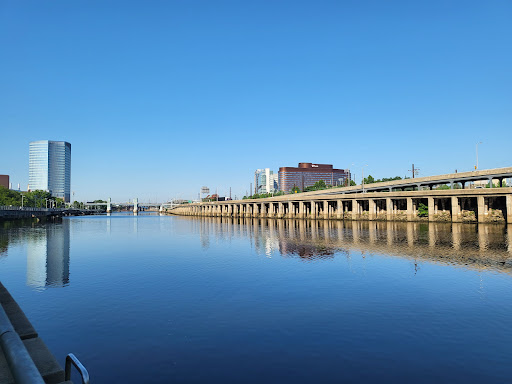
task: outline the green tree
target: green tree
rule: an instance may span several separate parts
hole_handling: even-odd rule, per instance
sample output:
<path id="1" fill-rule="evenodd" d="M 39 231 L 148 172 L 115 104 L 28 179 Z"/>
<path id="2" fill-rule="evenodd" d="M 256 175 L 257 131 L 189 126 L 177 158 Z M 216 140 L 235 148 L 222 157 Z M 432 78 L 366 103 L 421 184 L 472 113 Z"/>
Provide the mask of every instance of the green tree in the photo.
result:
<path id="1" fill-rule="evenodd" d="M 354 180 L 350 180 L 350 186 L 356 186 L 356 184 Z"/>
<path id="2" fill-rule="evenodd" d="M 418 207 L 418 216 L 421 217 L 428 217 L 428 206 L 422 203 L 420 203 Z"/>
<path id="3" fill-rule="evenodd" d="M 364 184 L 371 184 L 376 182 L 372 175 L 368 175 L 368 177 L 366 178 L 364 178 Z"/>
<path id="4" fill-rule="evenodd" d="M 2 186 L 0 186 L 0 206 L 21 206 L 21 194 L 20 192 L 11 190 Z"/>
<path id="5" fill-rule="evenodd" d="M 299 193 L 301 192 L 300 188 L 295 185 L 293 186 L 295 187 L 293 187 L 291 192 L 294 193 Z"/>

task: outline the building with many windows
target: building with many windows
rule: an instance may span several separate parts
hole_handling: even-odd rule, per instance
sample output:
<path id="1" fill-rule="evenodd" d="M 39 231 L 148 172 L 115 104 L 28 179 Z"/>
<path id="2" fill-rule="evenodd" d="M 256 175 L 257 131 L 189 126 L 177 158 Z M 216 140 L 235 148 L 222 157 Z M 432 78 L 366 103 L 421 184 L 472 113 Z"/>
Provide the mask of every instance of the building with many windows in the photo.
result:
<path id="1" fill-rule="evenodd" d="M 274 174 L 268 167 L 264 169 L 256 169 L 254 177 L 254 185 L 255 193 L 259 194 L 264 193 L 271 193 L 275 192 L 279 190 L 278 174 Z"/>
<path id="2" fill-rule="evenodd" d="M 349 185 L 351 175 L 349 169 L 334 169 L 332 165 L 328 164 L 299 163 L 298 167 L 281 167 L 279 170 L 279 186 L 281 191 L 288 192 L 297 187 L 302 190 L 307 187 L 313 185 L 322 179 L 327 185 Z"/>
<path id="3" fill-rule="evenodd" d="M 29 191 L 38 190 L 42 190 L 50 192 L 53 197 L 61 198 L 66 202 L 70 201 L 71 156 L 71 144 L 63 141 L 38 141 L 30 142 L 29 147 Z"/>

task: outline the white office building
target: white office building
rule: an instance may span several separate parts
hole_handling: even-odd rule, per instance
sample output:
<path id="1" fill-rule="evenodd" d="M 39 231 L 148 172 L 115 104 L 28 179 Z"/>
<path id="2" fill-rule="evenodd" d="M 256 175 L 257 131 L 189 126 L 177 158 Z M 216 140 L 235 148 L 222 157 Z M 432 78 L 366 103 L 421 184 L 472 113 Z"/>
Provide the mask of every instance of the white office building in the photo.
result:
<path id="1" fill-rule="evenodd" d="M 63 141 L 51 141 L 46 140 L 30 142 L 29 147 L 29 191 L 38 190 L 42 190 L 50 192 L 53 197 L 61 198 L 66 202 L 70 201 L 71 151 L 71 144 Z"/>
<path id="2" fill-rule="evenodd" d="M 264 169 L 257 169 L 255 172 L 254 179 L 255 193 L 259 194 L 264 193 L 271 193 L 279 191 L 278 173 L 274 174 L 268 167 Z"/>

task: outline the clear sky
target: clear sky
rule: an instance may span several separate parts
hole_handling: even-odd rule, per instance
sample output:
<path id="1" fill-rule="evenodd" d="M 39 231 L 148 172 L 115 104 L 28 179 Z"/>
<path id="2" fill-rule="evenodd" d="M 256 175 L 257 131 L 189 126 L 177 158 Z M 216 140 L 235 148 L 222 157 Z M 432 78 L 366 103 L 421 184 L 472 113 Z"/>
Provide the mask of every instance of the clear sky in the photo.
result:
<path id="1" fill-rule="evenodd" d="M 3 0 L 0 4 L 0 174 L 10 174 L 13 184 L 28 185 L 28 142 L 35 140 L 64 140 L 72 143 L 72 188 L 78 201 L 112 197 L 116 202 L 138 197 L 141 201 L 196 197 L 202 184 L 223 194 L 243 195 L 253 180 L 254 169 L 268 167 L 277 172 L 280 166 L 296 166 L 298 162 L 329 163 L 339 168 L 351 168 L 359 184 L 362 164 L 373 177 L 406 176 L 413 162 L 422 176 L 474 169 L 476 143 L 482 141 L 479 150 L 479 168 L 512 166 L 512 0 L 475 1 L 274 1 L 97 1 L 89 0 L 15 1 Z"/>

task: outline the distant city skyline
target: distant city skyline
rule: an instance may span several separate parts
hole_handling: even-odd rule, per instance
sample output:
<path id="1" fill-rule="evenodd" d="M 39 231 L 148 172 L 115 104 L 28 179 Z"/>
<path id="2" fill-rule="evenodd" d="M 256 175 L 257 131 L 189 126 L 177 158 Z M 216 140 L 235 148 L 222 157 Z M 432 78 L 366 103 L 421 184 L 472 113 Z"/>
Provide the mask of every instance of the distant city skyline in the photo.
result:
<path id="1" fill-rule="evenodd" d="M 377 178 L 409 175 L 412 163 L 421 170 L 419 176 L 474 170 L 478 142 L 479 169 L 512 166 L 512 160 L 508 148 L 512 140 L 512 50 L 511 2 L 434 1 L 426 3 L 400 1 L 332 2 L 169 2 L 143 6 L 136 2 L 110 3 L 56 0 L 50 3 L 32 1 L 3 3 L 1 29 L 3 56 L 0 65 L 2 80 L 0 124 L 2 132 L 0 174 L 9 175 L 13 186 L 20 184 L 24 190 L 29 182 L 28 142 L 53 138 L 73 143 L 72 193 L 77 201 L 111 198 L 115 201 L 164 201 L 172 198 L 195 199 L 203 184 L 222 195 L 243 196 L 254 181 L 254 170 L 263 167 L 273 169 L 305 161 L 349 169 L 358 184 L 361 180 L 361 169 Z"/>

